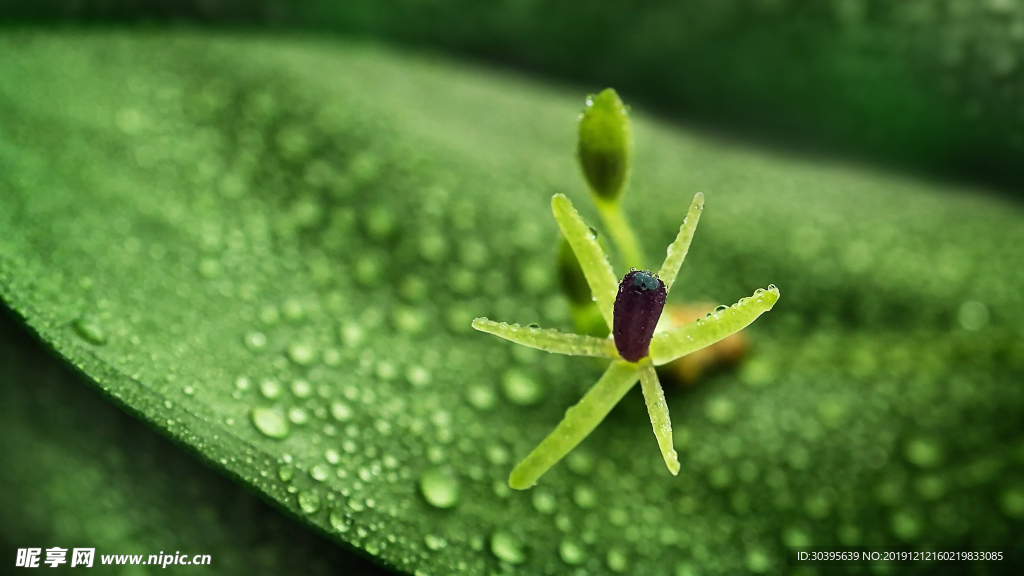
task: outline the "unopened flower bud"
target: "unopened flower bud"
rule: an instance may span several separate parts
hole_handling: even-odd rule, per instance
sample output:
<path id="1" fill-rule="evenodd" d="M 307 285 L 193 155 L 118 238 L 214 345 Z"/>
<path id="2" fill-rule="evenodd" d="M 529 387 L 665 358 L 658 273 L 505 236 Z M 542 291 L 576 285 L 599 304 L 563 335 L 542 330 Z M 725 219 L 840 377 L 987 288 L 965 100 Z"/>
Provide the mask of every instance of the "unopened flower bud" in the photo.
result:
<path id="1" fill-rule="evenodd" d="M 593 193 L 602 200 L 613 203 L 622 193 L 629 169 L 632 144 L 630 123 L 627 110 L 615 90 L 608 88 L 598 94 L 588 97 L 586 109 L 581 114 L 578 126 L 578 156 L 585 177 Z"/>

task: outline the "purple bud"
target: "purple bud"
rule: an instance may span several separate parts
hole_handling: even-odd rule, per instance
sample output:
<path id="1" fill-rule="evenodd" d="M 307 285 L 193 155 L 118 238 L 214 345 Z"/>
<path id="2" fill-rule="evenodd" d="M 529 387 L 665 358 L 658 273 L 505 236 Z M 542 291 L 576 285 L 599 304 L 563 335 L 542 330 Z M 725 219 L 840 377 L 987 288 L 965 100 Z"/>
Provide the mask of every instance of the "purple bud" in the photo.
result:
<path id="1" fill-rule="evenodd" d="M 656 326 L 665 305 L 667 293 L 664 283 L 656 276 L 649 271 L 631 270 L 620 282 L 613 309 L 613 332 L 615 345 L 621 357 L 629 362 L 636 362 L 648 355 L 650 343 Z"/>

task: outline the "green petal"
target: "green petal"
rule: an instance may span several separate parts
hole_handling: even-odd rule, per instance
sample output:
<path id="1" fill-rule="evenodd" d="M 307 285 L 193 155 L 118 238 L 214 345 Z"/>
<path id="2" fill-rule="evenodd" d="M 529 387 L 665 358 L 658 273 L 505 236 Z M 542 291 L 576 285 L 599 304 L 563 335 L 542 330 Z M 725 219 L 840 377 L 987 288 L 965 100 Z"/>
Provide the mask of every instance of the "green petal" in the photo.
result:
<path id="1" fill-rule="evenodd" d="M 780 292 L 773 284 L 766 289 L 759 289 L 750 297 L 740 299 L 737 303 L 726 309 L 713 312 L 707 317 L 666 332 L 655 335 L 650 344 L 650 355 L 655 365 L 663 365 L 685 355 L 713 344 L 745 328 L 759 316 L 773 307 L 780 297 Z"/>
<path id="2" fill-rule="evenodd" d="M 593 431 L 629 390 L 637 380 L 639 368 L 637 364 L 619 360 L 613 361 L 599 380 L 577 404 L 567 410 L 563 419 L 554 430 L 522 461 L 512 471 L 509 478 L 509 486 L 514 489 L 523 490 L 532 487 L 540 477 L 580 443 L 589 433 Z"/>
<path id="3" fill-rule="evenodd" d="M 674 475 L 678 474 L 680 467 L 676 450 L 674 448 L 670 416 L 664 394 L 653 365 L 649 360 L 644 360 L 641 365 L 640 372 L 640 381 L 645 401 L 657 441 L 668 469 Z"/>
<path id="4" fill-rule="evenodd" d="M 588 356 L 606 358 L 614 358 L 618 356 L 612 339 L 560 332 L 554 329 L 546 329 L 522 326 L 517 324 L 500 323 L 484 318 L 475 318 L 472 323 L 473 328 L 525 346 L 553 353 L 578 356 Z"/>
<path id="5" fill-rule="evenodd" d="M 680 227 L 676 238 L 668 247 L 666 257 L 658 273 L 660 279 L 664 282 L 666 289 L 670 291 L 687 253 L 704 206 L 704 193 L 698 192 L 694 197 L 683 223 Z"/>
<path id="6" fill-rule="evenodd" d="M 590 287 L 594 298 L 607 324 L 611 329 L 613 321 L 612 311 L 618 283 L 607 257 L 588 227 L 567 197 L 562 194 L 557 194 L 552 197 L 552 208 L 554 216 L 564 236 L 572 248 Z"/>

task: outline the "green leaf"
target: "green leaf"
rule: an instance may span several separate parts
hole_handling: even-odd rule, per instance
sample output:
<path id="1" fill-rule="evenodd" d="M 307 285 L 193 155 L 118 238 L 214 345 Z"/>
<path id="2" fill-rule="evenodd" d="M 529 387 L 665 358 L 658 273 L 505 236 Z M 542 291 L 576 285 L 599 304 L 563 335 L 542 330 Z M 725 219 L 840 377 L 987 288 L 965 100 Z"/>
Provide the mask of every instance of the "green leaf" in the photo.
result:
<path id="1" fill-rule="evenodd" d="M 431 574 L 518 572 L 732 573 L 783 569 L 782 544 L 829 543 L 1023 544 L 1024 364 L 1021 209 L 968 189 L 912 181 L 893 174 L 748 150 L 632 116 L 637 147 L 627 211 L 649 247 L 669 244 L 695 191 L 707 194 L 701 230 L 673 289 L 673 298 L 732 301 L 773 281 L 787 296 L 749 331 L 752 351 L 736 371 L 720 373 L 695 390 L 666 389 L 681 473 L 673 479 L 653 444 L 641 392 L 634 389 L 584 443 L 528 493 L 513 493 L 504 482 L 512 465 L 549 432 L 601 371 L 592 361 L 520 351 L 470 330 L 472 318 L 486 316 L 570 330 L 568 303 L 557 289 L 555 259 L 558 231 L 546 208 L 552 193 L 564 192 L 588 207 L 572 153 L 578 96 L 493 72 L 369 47 L 318 40 L 167 34 L 5 32 L 0 49 L 0 94 L 0 292 L 8 305 L 50 346 L 116 403 L 299 519 L 404 571 Z"/>
<path id="2" fill-rule="evenodd" d="M 136 573 L 129 566 L 102 569 L 102 555 L 158 555 L 210 555 L 209 566 L 180 568 L 218 574 L 269 573 L 336 574 L 341 573 L 382 574 L 386 571 L 338 547 L 335 543 L 295 528 L 294 521 L 243 490 L 137 420 L 122 412 L 51 356 L 4 312 L 0 317 L 0 505 L 4 513 L 0 535 L 6 562 L 13 562 L 15 548 L 44 547 L 87 547 L 96 549 L 91 573 Z"/>

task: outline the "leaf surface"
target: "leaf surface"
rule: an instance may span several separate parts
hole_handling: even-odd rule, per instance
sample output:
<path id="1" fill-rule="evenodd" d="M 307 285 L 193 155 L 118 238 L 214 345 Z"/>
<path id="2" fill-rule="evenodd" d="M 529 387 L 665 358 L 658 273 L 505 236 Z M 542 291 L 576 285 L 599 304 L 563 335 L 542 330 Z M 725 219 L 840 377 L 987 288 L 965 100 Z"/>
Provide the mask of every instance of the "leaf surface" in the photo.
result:
<path id="1" fill-rule="evenodd" d="M 471 330 L 474 316 L 570 330 L 567 304 L 556 288 L 554 263 L 558 230 L 547 208 L 553 193 L 566 193 L 596 223 L 572 155 L 580 94 L 450 62 L 323 40 L 168 34 L 6 32 L 0 49 L 0 292 L 8 305 L 59 354 L 120 405 L 310 525 L 410 573 L 479 573 L 506 568 L 525 573 L 729 573 L 782 569 L 782 543 L 1021 543 L 1024 491 L 1022 298 L 1024 243 L 1021 209 L 974 190 L 917 182 L 887 173 L 748 150 L 634 115 L 637 149 L 627 208 L 650 255 L 673 240 L 694 191 L 706 193 L 706 210 L 671 298 L 731 301 L 774 282 L 787 296 L 749 330 L 752 351 L 736 370 L 718 374 L 694 391 L 666 390 L 681 468 L 673 479 L 654 448 L 640 390 L 633 390 L 583 444 L 529 492 L 512 493 L 504 482 L 512 465 L 544 437 L 600 374 L 601 363 L 522 350 Z"/>

